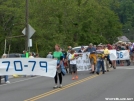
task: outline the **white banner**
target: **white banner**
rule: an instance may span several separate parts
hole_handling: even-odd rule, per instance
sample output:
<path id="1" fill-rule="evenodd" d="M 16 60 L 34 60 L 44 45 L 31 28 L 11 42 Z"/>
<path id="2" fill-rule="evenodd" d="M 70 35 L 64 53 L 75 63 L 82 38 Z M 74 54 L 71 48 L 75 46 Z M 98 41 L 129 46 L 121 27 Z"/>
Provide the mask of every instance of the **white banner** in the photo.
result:
<path id="1" fill-rule="evenodd" d="M 49 77 L 54 77 L 56 73 L 57 60 L 45 58 L 4 58 L 0 59 L 0 75 L 11 75 L 15 74 L 22 75 L 37 75 Z"/>
<path id="2" fill-rule="evenodd" d="M 130 56 L 128 50 L 124 50 L 118 51 L 114 50 L 110 50 L 110 60 L 129 60 L 130 58 Z"/>
<path id="3" fill-rule="evenodd" d="M 77 59 L 76 61 L 77 67 L 77 71 L 87 71 L 91 69 L 90 66 L 90 62 L 89 57 L 90 53 L 82 53 L 82 56 Z"/>

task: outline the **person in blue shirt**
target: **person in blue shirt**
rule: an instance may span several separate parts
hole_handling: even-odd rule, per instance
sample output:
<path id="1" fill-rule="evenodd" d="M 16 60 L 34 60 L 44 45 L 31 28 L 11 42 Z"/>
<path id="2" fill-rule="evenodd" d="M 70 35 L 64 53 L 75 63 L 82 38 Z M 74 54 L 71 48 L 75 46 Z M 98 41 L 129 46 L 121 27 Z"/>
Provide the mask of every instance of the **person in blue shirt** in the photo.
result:
<path id="1" fill-rule="evenodd" d="M 83 51 L 88 52 L 90 52 L 90 56 L 89 56 L 92 70 L 91 73 L 94 74 L 96 68 L 95 67 L 95 66 L 97 62 L 96 54 L 94 53 L 96 53 L 96 49 L 94 48 L 92 42 L 91 44 L 90 42 L 89 47 L 88 47 Z"/>

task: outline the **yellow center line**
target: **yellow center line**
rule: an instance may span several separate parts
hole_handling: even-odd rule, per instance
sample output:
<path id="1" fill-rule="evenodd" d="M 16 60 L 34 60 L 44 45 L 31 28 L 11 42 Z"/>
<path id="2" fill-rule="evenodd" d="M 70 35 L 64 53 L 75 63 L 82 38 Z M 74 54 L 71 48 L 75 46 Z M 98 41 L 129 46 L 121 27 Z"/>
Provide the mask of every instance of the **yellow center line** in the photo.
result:
<path id="1" fill-rule="evenodd" d="M 53 94 L 57 92 L 59 92 L 63 90 L 71 87 L 86 81 L 96 77 L 99 75 L 94 75 L 83 79 L 69 84 L 65 86 L 62 87 L 64 88 L 60 88 L 52 90 L 42 94 L 36 96 L 25 100 L 23 101 L 35 101 L 45 97 Z"/>

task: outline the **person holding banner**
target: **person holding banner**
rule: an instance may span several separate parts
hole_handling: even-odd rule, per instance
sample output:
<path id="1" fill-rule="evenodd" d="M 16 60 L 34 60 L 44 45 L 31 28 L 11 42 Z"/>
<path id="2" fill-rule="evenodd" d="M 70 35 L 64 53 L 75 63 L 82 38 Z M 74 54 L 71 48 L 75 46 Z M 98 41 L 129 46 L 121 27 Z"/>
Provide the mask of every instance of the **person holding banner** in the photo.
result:
<path id="1" fill-rule="evenodd" d="M 51 52 L 49 52 L 46 58 L 51 58 L 52 60 L 52 56 L 53 57 Z"/>
<path id="2" fill-rule="evenodd" d="M 96 53 L 96 49 L 94 48 L 92 42 L 91 44 L 90 42 L 89 47 L 87 47 L 84 51 L 90 52 L 89 59 L 90 57 L 90 60 L 92 71 L 91 73 L 94 74 L 95 70 L 95 66 L 97 62 L 96 56 L 95 51 Z"/>
<path id="3" fill-rule="evenodd" d="M 127 66 L 130 66 L 131 62 L 130 64 L 130 59 L 125 61 L 127 62 Z M 130 56 L 130 49 L 128 45 L 126 46 L 126 50 L 128 50 Z"/>
<path id="4" fill-rule="evenodd" d="M 66 57 L 68 61 L 67 62 L 68 67 L 69 69 L 69 73 L 72 74 L 70 66 L 70 63 L 69 56 L 71 53 L 70 54 L 71 48 L 68 48 L 67 55 L 67 57 Z"/>
<path id="5" fill-rule="evenodd" d="M 105 74 L 104 63 L 104 59 L 105 55 L 104 54 L 104 50 L 101 49 L 102 45 L 98 45 L 98 49 L 96 50 L 97 58 L 97 69 L 96 74 L 98 74 L 99 76 L 100 70 L 101 66 L 102 67 L 102 71 L 104 75 Z"/>
<path id="6" fill-rule="evenodd" d="M 107 72 L 109 72 L 109 60 L 110 62 L 109 55 L 110 53 L 107 47 L 105 45 L 104 50 L 105 60 Z"/>
<path id="7" fill-rule="evenodd" d="M 63 54 L 60 50 L 60 47 L 57 43 L 55 46 L 55 50 L 56 50 L 53 54 L 53 58 L 57 60 L 57 68 L 56 66 L 57 69 L 56 74 L 54 78 L 55 82 L 55 86 L 52 88 L 55 88 L 60 87 L 61 89 L 62 85 L 62 77 L 61 68 L 61 64 L 60 66 L 61 60 L 60 60 L 62 56 L 63 58 Z M 58 77 L 59 79 L 59 86 L 57 85 L 58 81 Z"/>
<path id="8" fill-rule="evenodd" d="M 75 55 L 75 51 L 73 50 L 72 49 L 70 53 L 71 53 L 69 56 L 70 64 L 72 75 L 72 80 L 78 79 L 77 71 L 76 60 L 78 57 L 78 55 Z"/>
<path id="9" fill-rule="evenodd" d="M 84 46 L 81 46 L 81 49 L 77 52 L 79 53 L 83 53 L 84 51 Z"/>
<path id="10" fill-rule="evenodd" d="M 112 65 L 115 70 L 116 68 L 116 60 L 112 60 Z M 116 50 L 116 46 L 114 44 L 112 47 L 112 50 Z"/>

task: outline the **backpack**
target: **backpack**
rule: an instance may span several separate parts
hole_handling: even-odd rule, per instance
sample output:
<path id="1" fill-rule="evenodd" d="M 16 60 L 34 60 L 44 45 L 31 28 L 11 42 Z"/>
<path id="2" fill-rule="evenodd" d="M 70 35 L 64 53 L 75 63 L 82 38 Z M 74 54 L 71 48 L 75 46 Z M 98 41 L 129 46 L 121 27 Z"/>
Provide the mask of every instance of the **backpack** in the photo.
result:
<path id="1" fill-rule="evenodd" d="M 61 72 L 64 77 L 66 74 L 66 70 L 62 61 L 61 68 Z"/>

